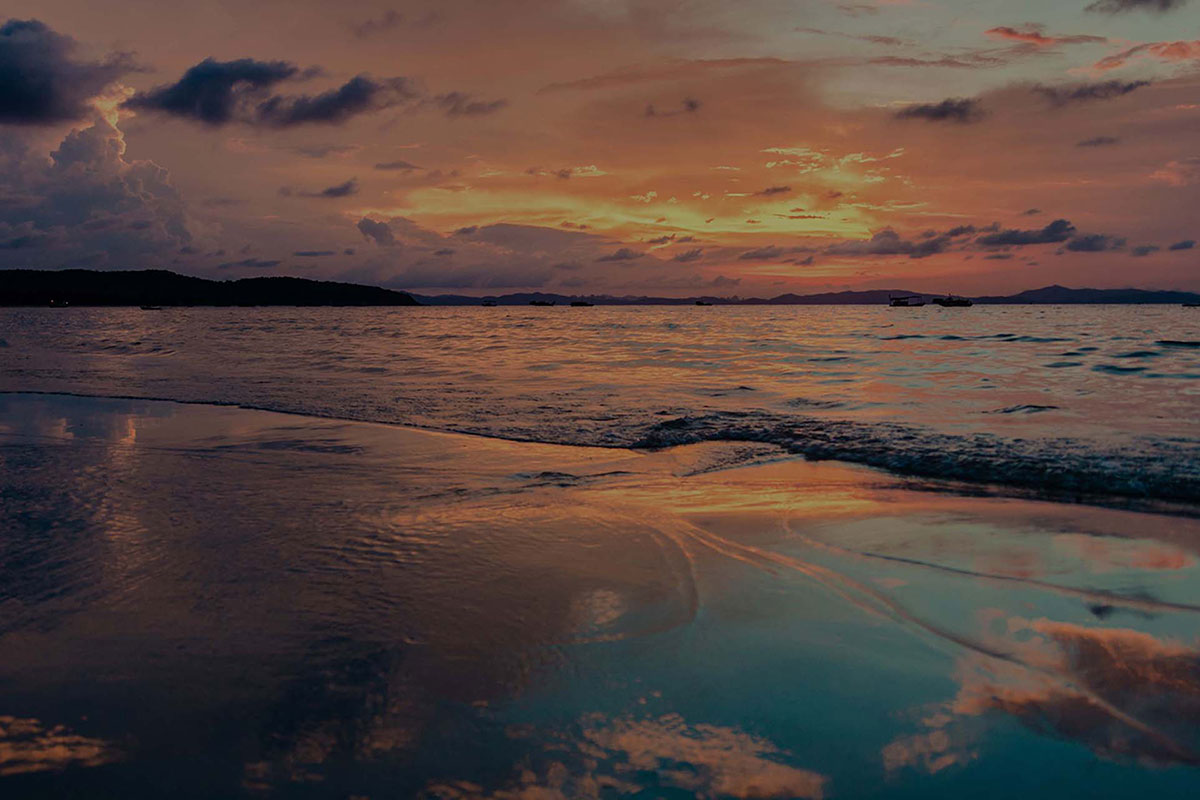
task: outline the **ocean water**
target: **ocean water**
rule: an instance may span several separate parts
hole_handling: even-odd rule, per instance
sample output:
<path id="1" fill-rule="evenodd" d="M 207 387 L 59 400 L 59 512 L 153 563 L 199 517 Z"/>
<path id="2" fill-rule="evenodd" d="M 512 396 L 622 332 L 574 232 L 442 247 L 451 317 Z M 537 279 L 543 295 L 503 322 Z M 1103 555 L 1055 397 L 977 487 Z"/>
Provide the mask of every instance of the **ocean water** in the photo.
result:
<path id="1" fill-rule="evenodd" d="M 1200 519 L 1094 506 L 925 491 L 879 470 L 784 458 L 773 444 L 720 441 L 649 450 L 548 445 L 208 405 L 15 393 L 0 398 L 0 798 L 422 798 L 426 800 L 563 800 L 579 798 L 1012 798 L 1195 798 L 1200 786 Z"/>
<path id="2" fill-rule="evenodd" d="M 0 390 L 65 392 L 230 404 L 345 419 L 395 423 L 527 441 L 610 446 L 661 446 L 710 440 L 766 441 L 811 458 L 840 459 L 925 477 L 968 480 L 1063 496 L 1094 496 L 1195 503 L 1200 496 L 1200 312 L 1168 306 L 999 306 L 962 309 L 845 307 L 683 307 L 328 309 L 6 309 L 0 310 Z"/>

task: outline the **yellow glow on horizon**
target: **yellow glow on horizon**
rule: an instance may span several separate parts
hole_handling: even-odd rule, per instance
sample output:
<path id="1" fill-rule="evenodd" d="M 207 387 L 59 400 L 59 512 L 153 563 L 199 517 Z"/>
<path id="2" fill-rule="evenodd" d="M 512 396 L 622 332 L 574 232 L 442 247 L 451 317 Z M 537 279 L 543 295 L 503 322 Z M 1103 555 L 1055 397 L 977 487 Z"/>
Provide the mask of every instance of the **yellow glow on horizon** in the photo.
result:
<path id="1" fill-rule="evenodd" d="M 764 233 L 784 239 L 823 238 L 870 238 L 873 223 L 862 210 L 846 206 L 821 217 L 793 219 L 789 213 L 797 204 L 812 205 L 815 199 L 801 194 L 785 201 L 763 202 L 759 200 L 736 205 L 727 198 L 702 205 L 686 200 L 670 203 L 669 199 L 647 203 L 555 192 L 468 187 L 457 191 L 438 188 L 420 188 L 409 193 L 402 205 L 363 207 L 349 212 L 349 216 L 403 217 L 446 234 L 466 225 L 517 224 L 563 229 L 563 222 L 588 228 L 566 228 L 635 241 L 640 237 L 652 238 L 667 233 L 689 234 L 732 246 L 742 246 L 752 240 L 761 243 Z"/>

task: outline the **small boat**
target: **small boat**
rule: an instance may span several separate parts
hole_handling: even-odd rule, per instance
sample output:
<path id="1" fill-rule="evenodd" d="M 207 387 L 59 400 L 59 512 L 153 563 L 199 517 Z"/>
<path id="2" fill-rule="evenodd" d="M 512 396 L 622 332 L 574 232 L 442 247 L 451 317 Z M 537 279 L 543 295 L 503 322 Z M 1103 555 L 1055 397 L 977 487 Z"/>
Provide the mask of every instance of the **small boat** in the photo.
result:
<path id="1" fill-rule="evenodd" d="M 592 307 L 594 304 L 590 302 L 584 301 L 571 301 L 570 304 L 571 307 Z"/>
<path id="2" fill-rule="evenodd" d="M 931 300 L 935 304 L 944 307 L 971 307 L 974 303 L 968 298 L 950 294 L 945 297 L 936 297 Z"/>
<path id="3" fill-rule="evenodd" d="M 713 304 L 712 303 L 700 300 L 696 300 L 695 303 L 696 306 L 710 306 Z"/>
<path id="4" fill-rule="evenodd" d="M 548 307 L 556 305 L 556 301 L 531 300 L 529 305 L 534 306 Z"/>
<path id="5" fill-rule="evenodd" d="M 481 305 L 485 307 L 497 307 L 497 301 L 488 299 L 482 301 Z"/>
<path id="6" fill-rule="evenodd" d="M 153 311 L 162 310 L 162 306 L 150 305 L 141 305 L 139 309 L 146 311 Z"/>
<path id="7" fill-rule="evenodd" d="M 926 305 L 921 295 L 898 296 L 889 295 L 889 307 L 920 307 Z"/>

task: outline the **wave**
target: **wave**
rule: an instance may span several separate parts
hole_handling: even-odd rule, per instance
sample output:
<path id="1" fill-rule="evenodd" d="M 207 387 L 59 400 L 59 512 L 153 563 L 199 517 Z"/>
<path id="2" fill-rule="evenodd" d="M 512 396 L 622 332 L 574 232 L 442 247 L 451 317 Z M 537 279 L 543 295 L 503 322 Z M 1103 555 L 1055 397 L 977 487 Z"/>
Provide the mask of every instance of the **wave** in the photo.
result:
<path id="1" fill-rule="evenodd" d="M 770 413 L 721 413 L 685 416 L 657 422 L 638 439 L 634 446 L 653 448 L 716 440 L 768 442 L 811 460 L 836 460 L 884 469 L 902 475 L 1014 487 L 1053 497 L 1086 500 L 1104 497 L 1200 504 L 1200 443 L 1189 439 L 1144 439 L 1128 445 L 1106 445 L 1067 438 L 1008 439 L 989 434 L 955 435 L 899 423 L 776 417 Z"/>
<path id="2" fill-rule="evenodd" d="M 1106 505 L 1136 505 L 1191 515 L 1200 514 L 1200 440 L 1187 437 L 1141 437 L 1125 445 L 1067 438 L 1005 438 L 989 433 L 955 435 L 905 423 L 826 419 L 760 410 L 724 411 L 673 416 L 651 415 L 634 410 L 592 422 L 573 419 L 557 426 L 544 419 L 506 420 L 500 415 L 489 422 L 440 423 L 275 403 L 265 404 L 71 392 L 0 391 L 0 396 L 8 394 L 39 394 L 236 407 L 319 418 L 402 425 L 422 429 L 533 443 L 615 448 L 660 449 L 706 442 L 741 442 L 775 446 L 786 453 L 814 461 L 839 461 L 881 469 L 902 476 L 994 487 L 1027 496 Z M 995 410 L 1000 414 L 1028 414 L 1049 411 L 1055 407 L 1026 405 Z M 720 469 L 761 462 L 763 453 L 752 449 Z"/>

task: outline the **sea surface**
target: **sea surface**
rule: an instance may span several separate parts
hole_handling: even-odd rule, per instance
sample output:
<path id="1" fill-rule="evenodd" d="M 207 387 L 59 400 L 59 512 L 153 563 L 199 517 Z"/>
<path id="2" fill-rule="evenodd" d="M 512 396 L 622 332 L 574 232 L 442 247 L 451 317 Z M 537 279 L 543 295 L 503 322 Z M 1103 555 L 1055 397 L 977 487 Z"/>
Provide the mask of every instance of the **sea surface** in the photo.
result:
<path id="1" fill-rule="evenodd" d="M 653 447 L 712 440 L 769 442 L 810 458 L 857 462 L 925 478 L 965 480 L 1045 495 L 1192 504 L 1200 501 L 1200 310 L 1171 306 L 1009 306 L 895 309 L 875 306 L 309 309 L 0 309 L 0 391 L 46 391 L 226 404 L 344 419 L 394 423 L 525 441 L 586 445 Z"/>

